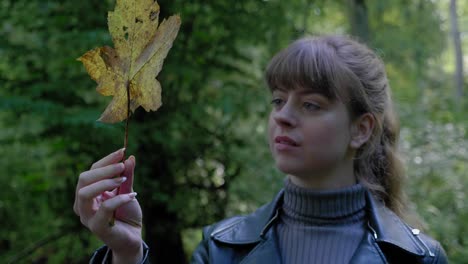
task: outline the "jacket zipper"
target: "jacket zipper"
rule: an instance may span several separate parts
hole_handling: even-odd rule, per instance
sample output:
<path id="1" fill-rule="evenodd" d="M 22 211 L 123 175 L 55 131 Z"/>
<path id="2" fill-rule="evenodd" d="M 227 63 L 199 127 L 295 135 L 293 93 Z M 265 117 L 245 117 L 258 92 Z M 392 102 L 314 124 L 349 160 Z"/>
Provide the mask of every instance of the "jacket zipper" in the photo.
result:
<path id="1" fill-rule="evenodd" d="M 369 228 L 372 232 L 374 238 L 376 241 L 378 237 L 376 232 L 372 227 L 370 224 L 369 220 L 367 223 L 367 224 Z"/>

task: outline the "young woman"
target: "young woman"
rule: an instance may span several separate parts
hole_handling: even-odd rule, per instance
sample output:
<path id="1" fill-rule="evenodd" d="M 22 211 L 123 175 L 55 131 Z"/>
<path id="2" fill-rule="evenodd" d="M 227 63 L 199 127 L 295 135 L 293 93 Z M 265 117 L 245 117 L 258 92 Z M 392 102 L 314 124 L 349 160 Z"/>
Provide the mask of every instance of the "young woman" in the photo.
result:
<path id="1" fill-rule="evenodd" d="M 399 129 L 392 107 L 390 89 L 382 61 L 367 47 L 347 37 L 341 36 L 325 36 L 297 40 L 279 53 L 271 61 L 266 72 L 266 80 L 272 94 L 272 109 L 269 120 L 269 144 L 277 168 L 287 175 L 284 187 L 273 201 L 249 215 L 230 218 L 205 228 L 203 240 L 192 257 L 194 263 L 401 263 L 447 263 L 446 255 L 438 242 L 410 227 L 400 219 L 403 204 L 401 187 L 403 175 L 402 167 L 396 153 Z M 142 213 L 139 204 L 131 190 L 135 160 L 133 156 L 121 164 L 122 151 L 117 151 L 97 162 L 79 177 L 74 208 L 83 223 L 107 245 L 94 253 L 92 264 L 107 261 L 114 263 L 148 263 L 148 249 L 141 238 Z M 117 210 L 115 226 L 108 226 L 113 210 Z M 121 194 L 116 196 L 114 189 L 121 185 Z M 120 174 L 127 177 L 111 178 Z"/>

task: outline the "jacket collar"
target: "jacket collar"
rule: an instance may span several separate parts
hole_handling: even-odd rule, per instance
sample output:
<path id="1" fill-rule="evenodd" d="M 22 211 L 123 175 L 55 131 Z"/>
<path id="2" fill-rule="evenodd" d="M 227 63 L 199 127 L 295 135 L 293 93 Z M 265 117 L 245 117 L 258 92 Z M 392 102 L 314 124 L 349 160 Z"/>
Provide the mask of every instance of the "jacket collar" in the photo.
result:
<path id="1" fill-rule="evenodd" d="M 419 256 L 425 256 L 425 249 L 420 245 L 421 243 L 420 238 L 416 236 L 419 234 L 419 230 L 411 228 L 392 211 L 383 205 L 382 203 L 375 199 L 373 195 L 367 190 L 366 196 L 367 206 L 368 226 L 376 241 L 383 244 L 389 244 L 409 253 Z"/>
<path id="2" fill-rule="evenodd" d="M 253 213 L 244 217 L 234 218 L 221 223 L 215 227 L 211 234 L 212 239 L 229 244 L 252 244 L 257 243 L 263 240 L 267 232 L 278 218 L 279 210 L 282 205 L 284 193 L 283 188 L 276 196 L 272 202 L 261 207 Z M 411 232 L 418 233 L 413 230 L 390 210 L 381 203 L 375 199 L 371 193 L 367 191 L 366 198 L 367 206 L 366 204 L 368 219 L 368 226 L 376 242 L 380 244 L 389 244 L 407 253 L 419 256 L 423 256 L 426 252 L 420 245 L 419 238 Z"/>
<path id="3" fill-rule="evenodd" d="M 214 239 L 221 242 L 231 244 L 250 244 L 260 242 L 264 237 L 266 233 L 278 217 L 279 213 L 279 209 L 282 205 L 284 193 L 284 189 L 282 189 L 276 196 L 273 201 L 261 207 L 251 214 L 240 218 L 234 218 L 232 223 L 226 223 L 222 222 L 212 231 L 211 236 Z"/>

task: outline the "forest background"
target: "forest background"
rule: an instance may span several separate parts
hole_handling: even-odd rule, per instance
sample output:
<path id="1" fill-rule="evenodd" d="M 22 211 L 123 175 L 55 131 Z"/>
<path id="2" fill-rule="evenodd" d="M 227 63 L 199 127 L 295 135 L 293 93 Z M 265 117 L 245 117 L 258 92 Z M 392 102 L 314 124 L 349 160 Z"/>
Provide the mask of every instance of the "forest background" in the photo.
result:
<path id="1" fill-rule="evenodd" d="M 178 12 L 182 18 L 182 28 L 159 76 L 163 89 L 163 107 L 155 113 L 147 113 L 140 109 L 131 117 L 128 153 L 137 156 L 135 188 L 144 210 L 144 238 L 151 247 L 151 258 L 154 263 L 186 263 L 200 239 L 202 227 L 228 216 L 248 213 L 270 200 L 283 184 L 283 176 L 274 169 L 266 141 L 266 123 L 270 97 L 263 80 L 263 69 L 271 56 L 294 39 L 306 35 L 333 33 L 354 35 L 370 45 L 385 61 L 402 127 L 400 147 L 407 169 L 406 191 L 410 199 L 411 219 L 419 218 L 420 226 L 443 244 L 452 263 L 468 263 L 468 210 L 467 203 L 468 176 L 467 71 L 466 66 L 468 47 L 468 2 L 449 0 L 378 1 L 352 0 L 220 0 L 204 1 L 160 0 L 162 18 Z M 82 226 L 72 207 L 78 175 L 99 158 L 123 146 L 124 124 L 108 125 L 96 121 L 110 99 L 96 94 L 94 83 L 76 59 L 91 48 L 112 44 L 107 28 L 107 12 L 115 7 L 112 0 L 50 1 L 2 0 L 0 4 L 0 165 L 0 259 L 13 263 L 87 263 L 91 254 L 101 243 Z"/>

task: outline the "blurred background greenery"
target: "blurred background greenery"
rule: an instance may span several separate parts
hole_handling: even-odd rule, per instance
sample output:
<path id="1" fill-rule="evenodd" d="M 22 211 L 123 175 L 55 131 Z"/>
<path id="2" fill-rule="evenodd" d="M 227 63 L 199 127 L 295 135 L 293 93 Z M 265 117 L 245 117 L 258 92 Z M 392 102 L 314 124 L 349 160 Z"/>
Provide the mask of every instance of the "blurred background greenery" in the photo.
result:
<path id="1" fill-rule="evenodd" d="M 269 109 L 269 95 L 262 78 L 265 66 L 271 56 L 294 39 L 306 35 L 333 33 L 353 34 L 371 46 L 385 61 L 402 125 L 401 148 L 407 168 L 408 179 L 406 190 L 411 201 L 409 207 L 425 230 L 443 244 L 452 263 L 468 263 L 468 209 L 466 204 L 468 183 L 467 69 L 463 73 L 463 51 L 468 52 L 468 2 L 449 0 L 380 1 L 360 0 L 216 0 L 206 1 L 160 0 L 162 18 L 180 12 L 183 26 L 158 78 L 163 85 L 163 107 L 155 113 L 146 113 L 139 108 L 131 119 L 128 151 L 137 157 L 136 189 L 143 207 L 145 219 L 144 236 L 150 247 L 154 263 L 186 263 L 201 236 L 201 227 L 228 216 L 250 212 L 273 197 L 283 184 L 283 176 L 274 169 L 266 142 L 266 119 Z M 108 125 L 95 122 L 110 99 L 96 94 L 95 85 L 76 58 L 95 46 L 112 45 L 107 29 L 106 13 L 114 7 L 114 1 L 1 0 L 0 5 L 0 184 L 0 259 L 15 263 L 87 263 L 90 255 L 101 243 L 84 228 L 72 211 L 75 183 L 80 172 L 88 169 L 95 160 L 123 146 L 124 124 Z"/>

